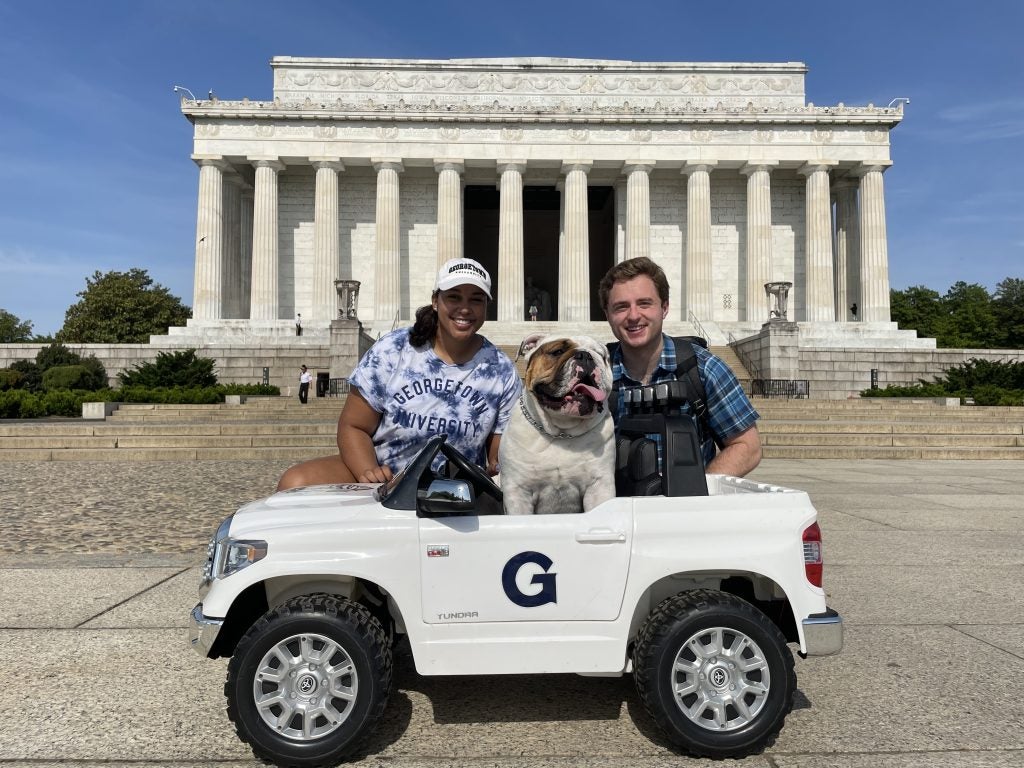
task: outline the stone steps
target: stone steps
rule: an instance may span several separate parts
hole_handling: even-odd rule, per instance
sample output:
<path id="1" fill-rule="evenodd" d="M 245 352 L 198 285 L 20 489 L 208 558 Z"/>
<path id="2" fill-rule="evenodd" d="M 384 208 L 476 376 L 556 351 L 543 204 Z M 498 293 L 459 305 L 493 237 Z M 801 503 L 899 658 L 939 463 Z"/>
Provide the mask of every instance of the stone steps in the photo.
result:
<path id="1" fill-rule="evenodd" d="M 305 407 L 294 398 L 253 398 L 243 405 L 124 405 L 105 421 L 0 421 L 0 461 L 76 461 L 237 460 L 263 457 L 298 461 L 334 452 L 337 419 L 345 398 L 312 398 Z M 892 400 L 794 401 L 756 399 L 755 404 L 762 416 L 759 426 L 765 458 L 894 459 L 1024 459 L 1024 408 L 949 407 L 928 402 L 910 403 Z"/>

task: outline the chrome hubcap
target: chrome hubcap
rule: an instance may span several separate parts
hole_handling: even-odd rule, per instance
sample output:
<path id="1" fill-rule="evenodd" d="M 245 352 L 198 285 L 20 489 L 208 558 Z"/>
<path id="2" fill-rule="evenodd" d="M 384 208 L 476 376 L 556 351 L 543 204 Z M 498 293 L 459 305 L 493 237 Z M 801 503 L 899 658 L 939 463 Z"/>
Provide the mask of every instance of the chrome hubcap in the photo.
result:
<path id="1" fill-rule="evenodd" d="M 771 683 L 768 665 L 759 646 L 745 634 L 729 628 L 715 627 L 697 632 L 683 643 L 675 659 L 671 673 L 671 686 L 677 707 L 694 724 L 711 731 L 724 732 L 740 728 L 755 719 L 766 703 Z"/>
<path id="2" fill-rule="evenodd" d="M 352 659 L 341 646 L 326 636 L 314 634 L 300 634 L 285 639 L 269 650 L 260 662 L 253 683 L 253 697 L 258 713 L 266 725 L 281 735 L 299 741 L 307 741 L 324 737 L 337 729 L 349 716 L 358 694 L 358 678 Z"/>

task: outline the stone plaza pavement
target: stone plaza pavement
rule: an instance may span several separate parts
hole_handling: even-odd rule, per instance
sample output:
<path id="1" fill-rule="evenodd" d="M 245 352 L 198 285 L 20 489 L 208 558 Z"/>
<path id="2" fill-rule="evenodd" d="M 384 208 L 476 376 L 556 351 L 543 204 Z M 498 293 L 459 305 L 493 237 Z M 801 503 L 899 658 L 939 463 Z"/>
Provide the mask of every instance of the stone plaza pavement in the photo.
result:
<path id="1" fill-rule="evenodd" d="M 0 768 L 107 764 L 139 766 L 248 766 L 256 763 L 228 725 L 221 692 L 227 662 L 202 660 L 185 644 L 186 615 L 196 601 L 202 550 L 219 520 L 243 502 L 270 492 L 286 462 L 64 463 L 5 463 L 0 491 L 0 688 L 4 692 L 0 732 Z M 752 477 L 810 491 L 824 532 L 828 602 L 846 618 L 846 647 L 840 656 L 797 661 L 798 702 L 776 744 L 763 754 L 730 764 L 754 768 L 1024 766 L 1024 463 L 1007 461 L 891 462 L 889 461 L 765 460 Z M 673 754 L 639 704 L 630 678 L 599 679 L 570 676 L 427 678 L 416 674 L 407 655 L 398 657 L 395 689 L 384 719 L 355 764 L 391 767 L 703 766 L 716 764 Z"/>

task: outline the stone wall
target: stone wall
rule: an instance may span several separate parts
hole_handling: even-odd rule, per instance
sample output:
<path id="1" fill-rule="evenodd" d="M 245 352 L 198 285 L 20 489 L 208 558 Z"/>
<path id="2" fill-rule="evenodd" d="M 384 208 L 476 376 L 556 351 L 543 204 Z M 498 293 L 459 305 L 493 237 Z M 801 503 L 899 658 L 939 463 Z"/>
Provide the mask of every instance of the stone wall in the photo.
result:
<path id="1" fill-rule="evenodd" d="M 297 387 L 299 366 L 305 363 L 311 371 L 330 371 L 330 354 L 327 344 L 295 346 L 266 344 L 258 347 L 216 346 L 200 349 L 199 356 L 214 358 L 218 380 L 225 384 L 247 384 L 262 383 L 263 367 L 269 367 L 270 384 L 280 387 L 284 394 Z M 157 353 L 173 349 L 140 344 L 67 344 L 68 348 L 83 357 L 93 355 L 103 363 L 111 386 L 118 386 L 117 373 L 156 359 Z M 34 360 L 42 345 L 34 344 L 1 344 L 0 349 L 0 367 L 6 367 L 18 360 Z"/>
<path id="2" fill-rule="evenodd" d="M 872 369 L 877 369 L 879 386 L 916 384 L 920 378 L 929 382 L 951 368 L 972 359 L 982 359 L 994 361 L 1019 362 L 1024 361 L 1024 350 L 935 349 L 931 350 L 854 349 L 846 350 L 802 348 L 800 352 L 800 377 L 809 380 L 811 397 L 815 399 L 844 399 L 870 387 Z"/>

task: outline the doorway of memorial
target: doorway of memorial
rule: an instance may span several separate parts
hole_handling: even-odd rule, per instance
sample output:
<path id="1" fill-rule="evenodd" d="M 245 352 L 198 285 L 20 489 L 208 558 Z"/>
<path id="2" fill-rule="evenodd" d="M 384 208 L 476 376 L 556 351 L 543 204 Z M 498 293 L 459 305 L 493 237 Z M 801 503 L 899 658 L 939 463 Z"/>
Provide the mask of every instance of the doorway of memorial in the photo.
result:
<path id="1" fill-rule="evenodd" d="M 561 194 L 555 187 L 539 186 L 524 186 L 523 198 L 524 305 L 518 310 L 523 320 L 529 320 L 531 304 L 537 307 L 537 320 L 556 320 L 558 316 L 559 250 Z M 492 186 L 466 185 L 464 195 L 464 252 L 467 257 L 477 259 L 492 275 L 492 295 L 497 299 L 501 277 L 498 267 L 498 251 L 500 192 Z M 614 191 L 612 187 L 593 187 L 588 189 L 589 237 L 589 252 L 591 320 L 600 321 L 605 319 L 597 298 L 597 283 L 614 261 L 615 230 Z M 488 321 L 497 319 L 497 300 L 488 305 Z"/>

